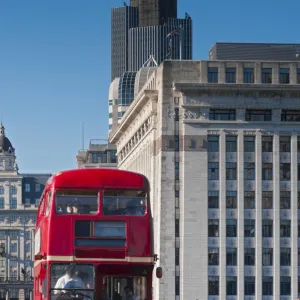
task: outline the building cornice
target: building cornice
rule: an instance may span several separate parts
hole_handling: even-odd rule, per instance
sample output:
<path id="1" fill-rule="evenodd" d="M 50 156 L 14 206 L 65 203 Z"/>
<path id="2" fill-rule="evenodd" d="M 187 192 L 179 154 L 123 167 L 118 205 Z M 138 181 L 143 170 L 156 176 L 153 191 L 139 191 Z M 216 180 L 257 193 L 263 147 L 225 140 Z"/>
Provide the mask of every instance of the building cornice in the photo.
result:
<path id="1" fill-rule="evenodd" d="M 243 93 L 246 92 L 261 92 L 286 93 L 293 92 L 300 93 L 300 85 L 282 84 L 241 84 L 219 83 L 179 83 L 173 82 L 173 90 L 184 93 L 187 92 L 222 92 L 222 91 L 226 92 L 231 91 Z"/>
<path id="2" fill-rule="evenodd" d="M 117 128 L 115 132 L 113 132 L 110 138 L 110 142 L 116 145 L 120 138 L 128 129 L 130 127 L 137 116 L 144 108 L 149 101 L 150 103 L 151 109 L 151 113 L 156 113 L 157 108 L 158 92 L 159 91 L 153 90 L 144 90 L 143 93 L 139 94 L 138 96 L 132 103 L 122 118 L 121 122 Z"/>

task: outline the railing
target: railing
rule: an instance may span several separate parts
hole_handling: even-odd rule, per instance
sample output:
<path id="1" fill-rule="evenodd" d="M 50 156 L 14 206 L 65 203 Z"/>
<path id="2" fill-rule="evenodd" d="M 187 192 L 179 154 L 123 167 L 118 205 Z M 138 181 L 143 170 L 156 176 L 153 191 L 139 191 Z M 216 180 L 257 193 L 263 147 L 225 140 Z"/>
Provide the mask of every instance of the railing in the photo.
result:
<path id="1" fill-rule="evenodd" d="M 0 283 L 14 283 L 18 284 L 23 283 L 33 283 L 33 277 L 25 277 L 25 278 L 21 276 L 16 276 L 6 277 L 0 276 Z"/>

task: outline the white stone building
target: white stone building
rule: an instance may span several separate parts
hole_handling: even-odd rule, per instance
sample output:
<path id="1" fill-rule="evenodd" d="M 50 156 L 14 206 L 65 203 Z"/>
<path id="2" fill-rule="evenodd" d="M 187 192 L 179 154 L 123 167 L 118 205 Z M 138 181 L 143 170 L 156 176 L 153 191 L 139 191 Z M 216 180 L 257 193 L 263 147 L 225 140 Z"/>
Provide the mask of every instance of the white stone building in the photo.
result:
<path id="1" fill-rule="evenodd" d="M 116 144 L 119 168 L 144 173 L 151 182 L 151 206 L 154 219 L 155 253 L 159 254 L 159 263 L 164 271 L 162 280 L 154 280 L 154 299 L 209 300 L 296 299 L 300 293 L 298 274 L 298 261 L 300 229 L 298 217 L 300 198 L 299 166 L 300 160 L 300 62 L 242 61 L 165 61 L 152 74 L 140 90 L 118 126 L 110 135 L 110 142 Z"/>
<path id="2" fill-rule="evenodd" d="M 90 141 L 88 149 L 84 150 L 79 150 L 76 156 L 77 167 L 78 169 L 85 168 L 117 168 L 117 164 L 116 149 L 115 145 L 111 144 L 104 140 L 96 140 L 94 139 Z"/>
<path id="3" fill-rule="evenodd" d="M 0 128 L 0 299 L 32 299 L 31 292 L 33 288 L 33 260 L 34 234 L 37 206 L 45 184 L 51 174 L 19 174 L 16 161 L 15 150 L 10 141 L 5 135 L 5 128 L 1 123 Z"/>

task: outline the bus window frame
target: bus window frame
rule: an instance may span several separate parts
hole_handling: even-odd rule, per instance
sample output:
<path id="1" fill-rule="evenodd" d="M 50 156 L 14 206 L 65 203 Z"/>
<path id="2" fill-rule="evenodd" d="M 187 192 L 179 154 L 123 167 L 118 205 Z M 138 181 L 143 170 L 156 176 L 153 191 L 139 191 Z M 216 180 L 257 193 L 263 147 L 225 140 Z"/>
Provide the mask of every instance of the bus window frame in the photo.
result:
<path id="1" fill-rule="evenodd" d="M 117 217 L 117 218 L 121 217 L 122 218 L 127 217 L 132 218 L 140 217 L 138 218 L 146 217 L 149 215 L 149 211 L 150 203 L 148 203 L 148 202 L 150 198 L 149 196 L 150 190 L 146 188 L 142 187 L 140 188 L 111 188 L 101 189 L 100 208 L 99 206 L 101 217 L 113 218 Z M 143 215 L 108 215 L 104 214 L 103 205 L 103 196 L 105 191 L 115 191 L 113 192 L 122 191 L 140 191 L 145 192 L 146 196 L 145 199 L 145 211 Z"/>
<path id="2" fill-rule="evenodd" d="M 93 189 L 75 188 L 54 188 L 52 195 L 53 195 L 52 200 L 52 206 L 51 211 L 52 215 L 59 216 L 59 217 L 72 216 L 80 217 L 81 216 L 87 217 L 88 216 L 99 216 L 100 212 L 101 214 L 100 205 L 100 189 Z M 87 214 L 79 213 L 75 214 L 71 213 L 71 214 L 62 213 L 58 213 L 56 210 L 56 197 L 57 191 L 70 191 L 70 190 L 74 191 L 78 190 L 79 191 L 88 190 L 92 190 L 97 191 L 97 209 L 98 211 L 94 214 Z"/>
<path id="3" fill-rule="evenodd" d="M 45 210 L 45 216 L 49 216 L 49 215 L 51 211 L 52 195 L 52 191 L 50 188 L 48 191 L 47 189 L 46 195 Z"/>

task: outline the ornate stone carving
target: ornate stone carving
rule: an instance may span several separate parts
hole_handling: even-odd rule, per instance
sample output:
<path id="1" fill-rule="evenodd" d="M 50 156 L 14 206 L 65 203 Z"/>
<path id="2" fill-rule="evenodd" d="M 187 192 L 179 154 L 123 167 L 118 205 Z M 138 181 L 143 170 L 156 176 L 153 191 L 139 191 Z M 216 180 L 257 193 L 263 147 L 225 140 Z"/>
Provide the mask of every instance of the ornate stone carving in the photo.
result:
<path id="1" fill-rule="evenodd" d="M 184 119 L 199 119 L 201 115 L 200 110 L 196 110 L 196 109 L 193 110 L 189 109 L 185 109 L 184 112 Z"/>

